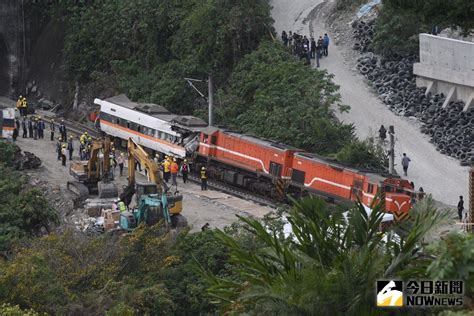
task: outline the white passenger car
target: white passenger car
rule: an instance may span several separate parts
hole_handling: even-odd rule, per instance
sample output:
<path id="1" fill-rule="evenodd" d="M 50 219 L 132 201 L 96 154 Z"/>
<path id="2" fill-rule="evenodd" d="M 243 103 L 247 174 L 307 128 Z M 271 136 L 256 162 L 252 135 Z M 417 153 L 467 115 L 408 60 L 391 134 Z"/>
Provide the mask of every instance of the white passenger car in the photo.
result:
<path id="1" fill-rule="evenodd" d="M 125 140 L 131 137 L 136 142 L 142 146 L 167 155 L 172 155 L 179 158 L 185 158 L 187 145 L 195 138 L 193 131 L 179 128 L 177 122 L 181 122 L 183 117 L 171 113 L 161 106 L 155 104 L 145 103 L 137 103 L 130 100 L 124 94 L 103 100 L 96 98 L 93 102 L 100 106 L 100 127 L 102 131 L 109 135 Z M 203 126 L 208 125 L 200 119 L 193 118 L 198 125 Z"/>

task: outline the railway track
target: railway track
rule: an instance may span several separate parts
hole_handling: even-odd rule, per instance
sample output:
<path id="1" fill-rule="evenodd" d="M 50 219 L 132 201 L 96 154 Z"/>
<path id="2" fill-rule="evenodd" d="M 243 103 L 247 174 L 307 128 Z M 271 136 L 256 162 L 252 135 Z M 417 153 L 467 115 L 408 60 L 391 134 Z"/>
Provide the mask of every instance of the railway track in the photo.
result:
<path id="1" fill-rule="evenodd" d="M 255 203 L 263 206 L 267 206 L 272 208 L 276 208 L 282 205 L 264 197 L 253 194 L 241 189 L 236 188 L 221 182 L 212 180 L 208 180 L 208 187 L 237 197 L 242 199 L 249 200 Z M 82 135 L 86 130 L 89 135 L 95 138 L 101 136 L 99 132 L 93 128 L 85 124 L 75 122 L 59 117 L 54 116 L 42 111 L 38 111 L 38 113 L 46 123 L 50 123 L 53 118 L 57 124 L 64 120 L 68 133 L 72 133 L 78 136 Z M 197 175 L 189 174 L 188 179 L 196 183 L 200 184 L 200 179 Z"/>
<path id="2" fill-rule="evenodd" d="M 77 122 L 72 121 L 59 117 L 54 116 L 44 111 L 37 111 L 36 115 L 37 114 L 41 115 L 42 118 L 45 123 L 51 123 L 53 118 L 58 126 L 63 119 L 68 133 L 72 133 L 79 136 L 80 135 L 87 131 L 90 136 L 95 138 L 100 137 L 100 133 L 92 127 L 88 125 Z"/>
<path id="3" fill-rule="evenodd" d="M 235 196 L 242 199 L 249 200 L 262 206 L 266 206 L 277 209 L 276 208 L 283 205 L 271 200 L 248 192 L 231 186 L 224 183 L 208 179 L 208 187 L 213 189 L 219 191 Z M 192 181 L 200 184 L 201 182 L 200 178 L 196 175 L 192 174 L 188 174 L 188 178 Z"/>

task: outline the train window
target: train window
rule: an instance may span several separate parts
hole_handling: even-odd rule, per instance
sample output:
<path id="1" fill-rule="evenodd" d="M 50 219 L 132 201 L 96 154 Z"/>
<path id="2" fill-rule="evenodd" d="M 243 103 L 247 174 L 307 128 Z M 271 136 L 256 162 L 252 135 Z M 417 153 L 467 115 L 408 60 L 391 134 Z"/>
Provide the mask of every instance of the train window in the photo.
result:
<path id="1" fill-rule="evenodd" d="M 131 122 L 130 121 L 126 121 L 126 127 L 130 129 L 131 127 Z"/>
<path id="2" fill-rule="evenodd" d="M 369 183 L 368 186 L 368 190 L 367 188 L 368 193 L 373 193 L 374 185 Z"/>
<path id="3" fill-rule="evenodd" d="M 217 143 L 217 136 L 211 136 L 211 144 L 216 145 Z"/>
<path id="4" fill-rule="evenodd" d="M 282 165 L 278 163 L 272 162 L 271 160 L 270 165 L 270 174 L 277 177 L 280 177 L 282 172 Z"/>
<path id="5" fill-rule="evenodd" d="M 141 132 L 141 126 L 137 124 L 136 127 L 137 132 Z"/>
<path id="6" fill-rule="evenodd" d="M 148 133 L 146 134 L 152 137 L 154 137 L 155 133 L 155 130 L 154 130 L 150 128 L 148 128 Z"/>
<path id="7" fill-rule="evenodd" d="M 142 129 L 142 133 L 146 135 L 148 134 L 148 128 L 143 126 L 141 129 Z"/>
<path id="8" fill-rule="evenodd" d="M 296 169 L 293 169 L 291 180 L 297 183 L 304 184 L 305 178 L 305 173 L 306 172 L 302 171 Z"/>

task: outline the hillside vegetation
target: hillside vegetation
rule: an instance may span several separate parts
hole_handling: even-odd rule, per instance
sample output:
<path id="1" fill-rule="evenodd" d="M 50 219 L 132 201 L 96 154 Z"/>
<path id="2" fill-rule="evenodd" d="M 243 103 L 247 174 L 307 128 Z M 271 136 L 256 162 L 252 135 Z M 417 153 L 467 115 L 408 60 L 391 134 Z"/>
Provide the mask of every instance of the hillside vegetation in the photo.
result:
<path id="1" fill-rule="evenodd" d="M 440 0 L 413 1 L 409 0 L 383 0 L 379 17 L 377 19 L 373 47 L 378 54 L 390 57 L 394 55 L 418 55 L 418 33 L 431 33 L 433 26 L 437 26 L 439 29 L 450 28 L 459 30 L 461 34 L 468 35 L 474 28 L 474 1 L 470 0 L 452 0 L 448 1 Z"/>
<path id="2" fill-rule="evenodd" d="M 124 92 L 133 100 L 157 103 L 178 114 L 193 114 L 207 119 L 207 101 L 199 96 L 185 81 L 185 77 L 205 79 L 211 74 L 216 88 L 215 98 L 216 124 L 260 137 L 267 138 L 323 155 L 329 156 L 356 166 L 383 169 L 386 164 L 385 154 L 371 142 L 359 142 L 354 135 L 352 126 L 340 123 L 334 117 L 333 110 L 348 110 L 347 106 L 339 105 L 338 88 L 326 72 L 307 67 L 293 56 L 276 40 L 268 1 L 181 0 L 169 1 L 148 0 L 122 1 L 107 0 L 95 1 L 55 2 L 52 6 L 37 5 L 37 11 L 48 12 L 50 18 L 64 25 L 65 31 L 63 60 L 72 91 L 77 81 L 82 88 L 82 93 L 97 97 L 105 97 Z M 197 86 L 206 93 L 206 83 Z"/>

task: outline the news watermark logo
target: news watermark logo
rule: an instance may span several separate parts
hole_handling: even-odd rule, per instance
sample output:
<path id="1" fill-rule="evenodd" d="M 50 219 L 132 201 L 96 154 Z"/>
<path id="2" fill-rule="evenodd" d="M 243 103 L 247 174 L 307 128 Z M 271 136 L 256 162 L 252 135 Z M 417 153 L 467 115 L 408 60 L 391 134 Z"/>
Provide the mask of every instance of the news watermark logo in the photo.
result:
<path id="1" fill-rule="evenodd" d="M 387 281 L 377 281 L 377 306 L 384 307 L 398 307 L 403 306 L 403 281 L 398 281 L 391 280 Z"/>
<path id="2" fill-rule="evenodd" d="M 445 307 L 462 306 L 463 302 L 464 286 L 463 281 L 457 280 L 440 281 L 426 280 L 411 280 L 407 281 L 393 280 L 379 280 L 377 283 L 377 307 L 420 307 L 441 306 Z"/>

